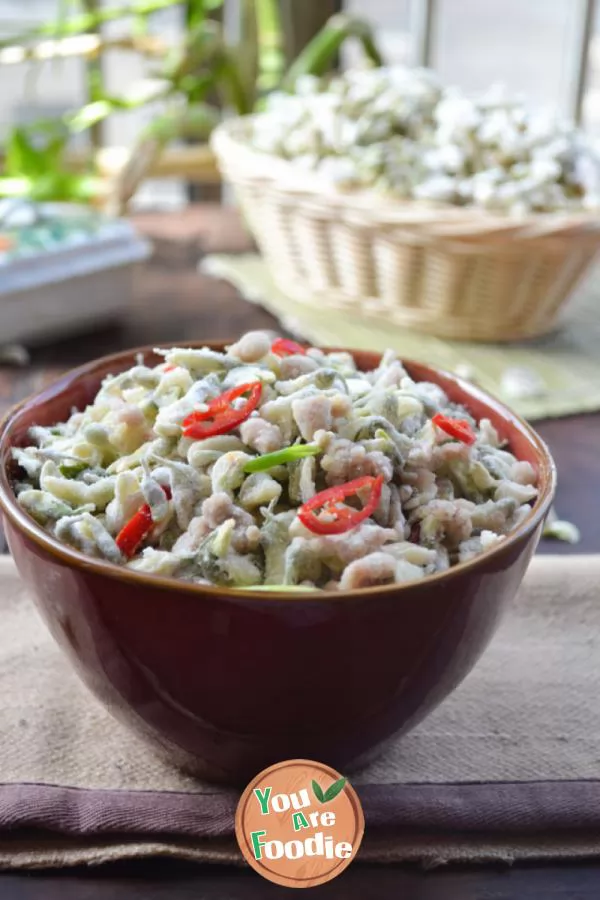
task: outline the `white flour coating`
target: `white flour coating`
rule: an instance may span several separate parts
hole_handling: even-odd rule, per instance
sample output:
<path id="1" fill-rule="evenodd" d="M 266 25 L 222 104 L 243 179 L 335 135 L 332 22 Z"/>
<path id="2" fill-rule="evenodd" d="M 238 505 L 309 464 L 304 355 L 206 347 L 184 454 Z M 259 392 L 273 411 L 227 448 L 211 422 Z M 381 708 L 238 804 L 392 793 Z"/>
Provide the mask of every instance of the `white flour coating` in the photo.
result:
<path id="1" fill-rule="evenodd" d="M 281 585 L 345 590 L 424 577 L 482 553 L 519 524 L 537 494 L 532 466 L 513 457 L 487 419 L 477 423 L 467 410 L 451 402 L 438 385 L 412 381 L 393 351 L 387 351 L 375 371 L 359 372 L 350 354 L 315 350 L 284 356 L 276 355 L 266 334 L 250 333 L 223 353 L 205 349 L 175 348 L 160 352 L 165 362 L 151 368 L 142 363 L 104 381 L 92 405 L 53 427 L 32 427 L 29 447 L 12 451 L 20 468 L 15 487 L 20 505 L 50 534 L 87 554 L 149 573 L 172 576 L 196 583 L 240 587 Z M 372 513 L 339 534 L 317 533 L 297 516 L 300 507 L 321 491 L 367 476 L 367 484 L 381 483 L 381 495 Z M 261 396 L 249 418 L 226 433 L 202 438 L 184 435 L 184 421 L 230 388 L 259 382 Z M 144 508 L 150 516 L 148 533 L 131 554 L 124 551 L 120 531 Z M 320 521 L 363 508 L 369 499 L 366 489 L 333 512 L 317 508 Z M 466 428 L 471 444 L 431 421 L 439 413 Z M 264 455 L 284 453 L 273 461 Z"/>

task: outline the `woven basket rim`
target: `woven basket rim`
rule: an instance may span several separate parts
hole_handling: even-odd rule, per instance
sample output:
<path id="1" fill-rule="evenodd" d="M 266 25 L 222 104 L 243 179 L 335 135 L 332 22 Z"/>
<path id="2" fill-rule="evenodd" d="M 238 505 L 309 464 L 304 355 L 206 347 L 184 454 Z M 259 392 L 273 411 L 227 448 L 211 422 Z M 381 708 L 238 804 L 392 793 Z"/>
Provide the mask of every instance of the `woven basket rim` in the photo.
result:
<path id="1" fill-rule="evenodd" d="M 600 231 L 600 212 L 586 211 L 575 213 L 534 213 L 520 217 L 494 213 L 474 207 L 460 207 L 449 204 L 389 197 L 368 189 L 342 189 L 313 171 L 302 169 L 289 160 L 253 148 L 247 140 L 248 130 L 260 114 L 254 114 L 230 119 L 217 126 L 211 137 L 211 145 L 225 176 L 234 182 L 238 180 L 263 181 L 273 190 L 292 199 L 311 203 L 331 215 L 333 207 L 346 217 L 356 214 L 387 226 L 434 228 L 436 236 L 487 237 L 492 233 L 498 236 L 503 233 L 508 237 L 538 236 L 571 237 Z"/>

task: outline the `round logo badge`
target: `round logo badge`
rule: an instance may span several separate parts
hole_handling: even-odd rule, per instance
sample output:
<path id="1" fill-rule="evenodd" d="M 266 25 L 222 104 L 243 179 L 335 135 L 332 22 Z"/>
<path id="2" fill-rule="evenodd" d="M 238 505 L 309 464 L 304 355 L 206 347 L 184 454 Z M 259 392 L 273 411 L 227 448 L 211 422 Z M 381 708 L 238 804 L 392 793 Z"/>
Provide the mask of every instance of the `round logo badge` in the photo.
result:
<path id="1" fill-rule="evenodd" d="M 364 816 L 358 796 L 345 777 L 326 765 L 310 760 L 295 759 L 279 763 L 266 769 L 256 776 L 244 791 L 237 808 L 235 826 L 237 840 L 245 860 L 264 878 L 283 886 L 299 888 L 316 886 L 331 880 L 347 868 L 357 854 L 364 832 Z"/>

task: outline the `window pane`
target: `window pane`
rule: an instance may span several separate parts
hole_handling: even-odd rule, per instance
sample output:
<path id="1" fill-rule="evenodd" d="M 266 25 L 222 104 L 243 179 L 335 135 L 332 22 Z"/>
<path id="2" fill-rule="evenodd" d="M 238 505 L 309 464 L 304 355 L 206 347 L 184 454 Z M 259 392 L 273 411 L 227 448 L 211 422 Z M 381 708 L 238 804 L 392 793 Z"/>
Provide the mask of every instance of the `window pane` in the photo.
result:
<path id="1" fill-rule="evenodd" d="M 140 54 L 126 50 L 112 50 L 105 53 L 103 59 L 103 69 L 105 85 L 109 94 L 122 95 L 133 91 L 136 85 L 159 67 L 161 63 L 145 60 Z M 104 130 L 104 142 L 109 145 L 124 146 L 130 147 L 142 127 L 152 120 L 160 107 L 152 103 L 142 109 L 112 115 L 107 121 Z M 149 31 L 171 46 L 176 46 L 181 40 L 184 34 L 184 17 L 182 8 L 174 8 L 153 14 L 149 19 Z M 111 38 L 126 37 L 132 34 L 132 19 L 124 19 L 104 25 L 103 35 Z M 105 0 L 106 6 L 114 6 L 114 0 Z"/>
<path id="2" fill-rule="evenodd" d="M 78 58 L 51 62 L 20 64 L 0 67 L 0 140 L 12 124 L 32 122 L 37 119 L 54 117 L 60 115 L 70 108 L 83 102 L 84 94 L 83 64 Z M 4 0 L 0 0 L 0 38 L 6 39 L 35 27 L 44 22 L 52 22 L 58 11 L 58 0 Z"/>
<path id="3" fill-rule="evenodd" d="M 433 65 L 444 79 L 470 91 L 484 90 L 495 82 L 503 82 L 511 92 L 521 93 L 531 103 L 567 110 L 572 76 L 574 71 L 572 54 L 579 3 L 568 0 L 452 0 L 438 0 L 438 9 L 433 38 Z"/>
<path id="4" fill-rule="evenodd" d="M 126 50 L 110 50 L 104 54 L 103 61 L 104 83 L 109 94 L 126 95 L 133 92 L 136 86 L 161 65 L 155 60 L 147 60 L 137 53 Z M 131 148 L 140 132 L 164 107 L 163 103 L 157 102 L 146 105 L 141 109 L 112 114 L 104 124 L 103 132 L 104 144 L 108 146 Z M 146 179 L 142 184 L 132 204 L 134 208 L 151 206 L 182 207 L 186 201 L 184 185 L 180 179 L 164 179 L 158 180 Z M 148 21 L 150 33 L 158 36 L 170 46 L 178 46 L 185 33 L 184 10 L 180 7 L 153 14 Z M 104 25 L 103 34 L 107 37 L 114 38 L 131 36 L 133 22 L 128 18 Z M 104 0 L 105 6 L 114 6 L 114 0 Z"/>
<path id="5" fill-rule="evenodd" d="M 597 6 L 593 31 L 589 51 L 586 90 L 583 102 L 583 124 L 588 131 L 596 136 L 600 136 L 600 6 Z"/>

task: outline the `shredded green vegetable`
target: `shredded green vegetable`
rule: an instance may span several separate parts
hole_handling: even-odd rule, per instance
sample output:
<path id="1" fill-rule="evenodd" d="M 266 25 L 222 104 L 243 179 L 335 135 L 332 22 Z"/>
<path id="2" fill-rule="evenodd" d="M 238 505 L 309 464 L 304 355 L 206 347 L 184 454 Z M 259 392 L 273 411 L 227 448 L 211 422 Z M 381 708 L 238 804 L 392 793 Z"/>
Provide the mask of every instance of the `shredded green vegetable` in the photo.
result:
<path id="1" fill-rule="evenodd" d="M 79 462 L 64 462 L 59 465 L 60 472 L 63 477 L 71 479 L 75 478 L 82 472 L 89 468 L 89 464 L 83 461 Z"/>
<path id="2" fill-rule="evenodd" d="M 254 591 L 271 591 L 294 592 L 314 592 L 318 590 L 318 588 L 304 585 L 253 585 L 247 589 Z"/>
<path id="3" fill-rule="evenodd" d="M 280 357 L 273 350 L 272 334 L 252 331 L 222 353 L 208 347 L 156 349 L 157 366 L 137 356 L 134 366 L 104 379 L 96 396 L 64 421 L 29 428 L 28 445 L 13 448 L 15 493 L 18 505 L 55 539 L 89 556 L 145 573 L 178 578 L 187 583 L 266 591 L 290 603 L 310 602 L 309 591 L 339 591 L 341 595 L 367 587 L 408 582 L 440 572 L 482 554 L 519 527 L 537 495 L 536 473 L 529 462 L 516 458 L 488 418 L 477 423 L 468 409 L 451 400 L 436 382 L 413 381 L 394 352 L 388 350 L 368 372 L 358 368 L 350 352 L 306 348 L 306 353 Z M 186 434 L 188 417 L 238 388 L 262 384 L 256 409 L 221 433 L 195 439 Z M 350 513 L 341 524 L 324 515 L 314 532 L 301 508 L 312 501 L 343 494 L 359 479 L 382 484 L 377 506 L 358 522 Z M 472 443 L 457 442 L 431 425 L 437 414 L 450 419 L 468 419 L 477 439 Z M 554 535 L 574 539 L 575 531 L 562 526 Z"/>
<path id="4" fill-rule="evenodd" d="M 245 464 L 244 468 L 244 472 L 249 474 L 259 472 L 300 459 L 317 455 L 322 452 L 321 448 L 315 444 L 297 444 L 290 447 L 254 458 Z"/>

